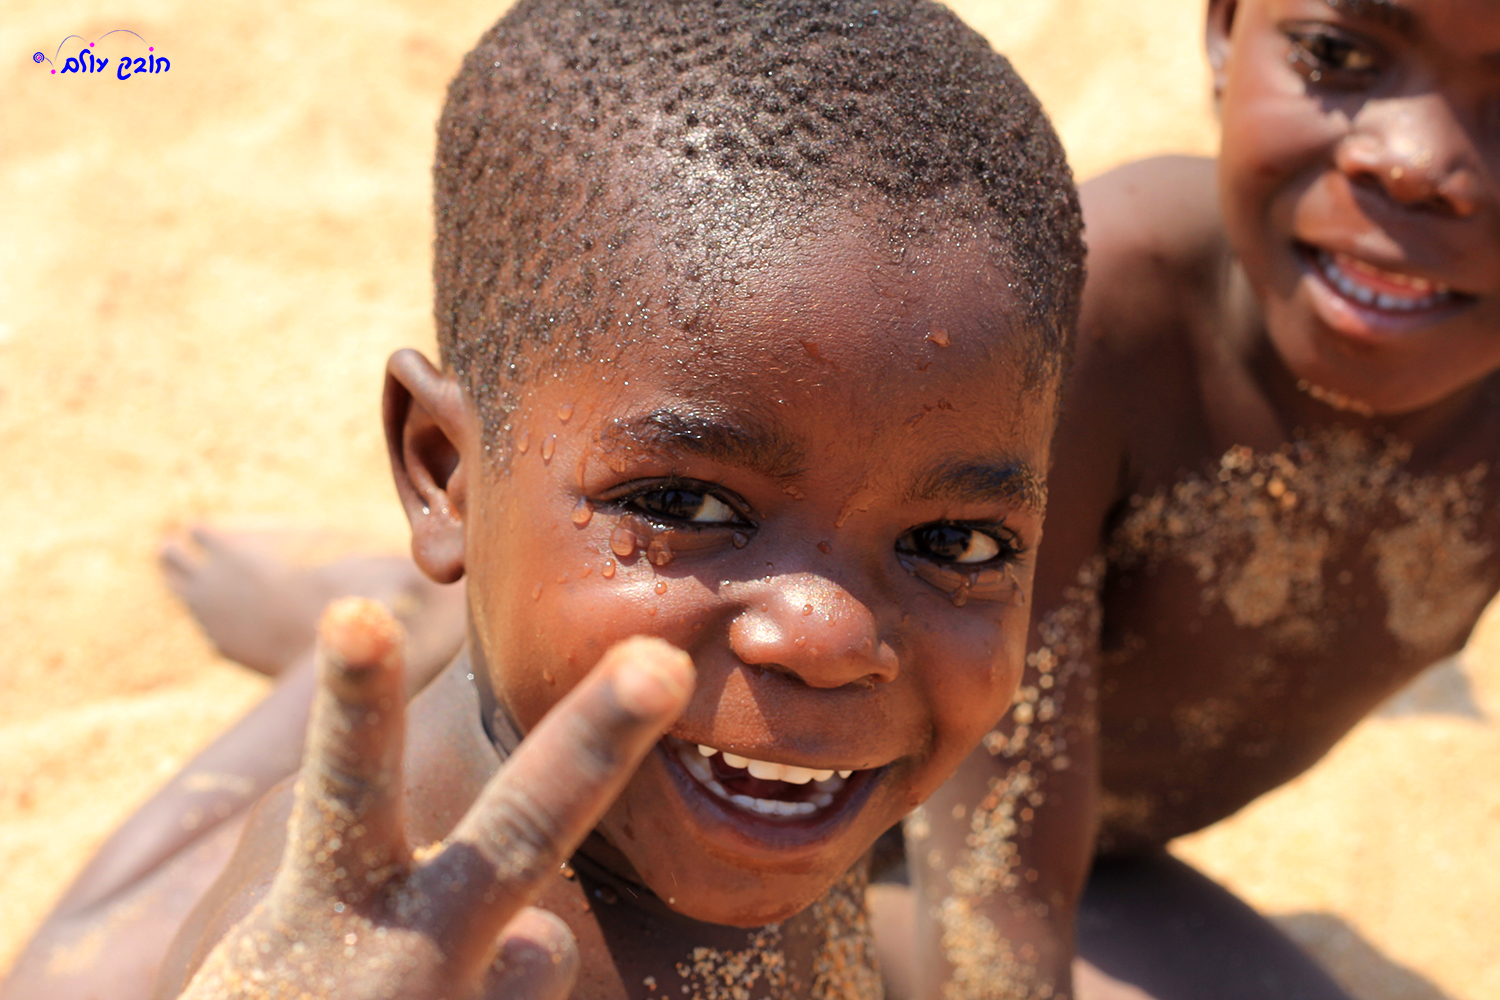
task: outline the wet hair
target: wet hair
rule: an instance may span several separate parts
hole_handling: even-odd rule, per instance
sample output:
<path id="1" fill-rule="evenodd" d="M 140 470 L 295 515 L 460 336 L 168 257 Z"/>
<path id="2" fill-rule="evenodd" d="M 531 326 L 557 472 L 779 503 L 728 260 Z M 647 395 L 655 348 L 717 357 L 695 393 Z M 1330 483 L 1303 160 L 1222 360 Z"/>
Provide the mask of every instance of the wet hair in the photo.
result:
<path id="1" fill-rule="evenodd" d="M 982 237 L 1013 291 L 1028 342 L 1028 370 L 1034 383 L 1063 369 L 1079 308 L 1084 254 L 1077 196 L 1061 145 L 1037 101 L 1009 63 L 946 8 L 921 0 L 520 0 L 478 43 L 451 84 L 439 126 L 435 167 L 435 315 L 443 365 L 458 375 L 479 408 L 490 441 L 514 405 L 524 375 L 537 364 L 580 356 L 615 357 L 651 330 L 653 316 L 689 330 L 766 246 L 808 231 L 823 208 L 852 207 L 876 213 L 895 257 L 927 239 L 965 231 Z"/>

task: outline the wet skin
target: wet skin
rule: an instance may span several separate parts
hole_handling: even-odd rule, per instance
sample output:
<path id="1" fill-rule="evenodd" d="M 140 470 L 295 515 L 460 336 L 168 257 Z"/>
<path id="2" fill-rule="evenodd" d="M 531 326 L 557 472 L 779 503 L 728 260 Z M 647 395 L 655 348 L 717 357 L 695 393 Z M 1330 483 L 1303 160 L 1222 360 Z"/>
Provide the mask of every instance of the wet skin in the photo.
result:
<path id="1" fill-rule="evenodd" d="M 764 258 L 695 330 L 661 327 L 615 362 L 575 361 L 536 373 L 509 424 L 509 464 L 488 463 L 473 408 L 456 384 L 409 351 L 392 358 L 386 421 L 418 565 L 439 581 L 468 575 L 471 639 L 455 664 L 412 707 L 405 793 L 408 839 L 418 845 L 446 835 L 512 745 L 620 639 L 644 632 L 690 653 L 698 675 L 694 696 L 583 846 L 579 880 L 550 879 L 542 902 L 565 919 L 582 946 L 581 996 L 641 995 L 646 977 L 669 984 L 694 946 L 744 950 L 756 926 L 787 919 L 828 892 L 882 832 L 942 783 L 1006 706 L 1022 669 L 1033 551 L 1039 541 L 1054 400 L 1050 387 L 1023 385 L 1025 335 L 1009 328 L 1010 293 L 979 245 L 946 236 L 893 261 L 860 218 L 839 214 L 810 237 Z M 286 794 L 262 807 L 229 870 L 187 926 L 216 914 L 199 940 L 180 939 L 168 982 L 189 970 L 275 873 Z M 808 785 L 756 779 L 717 756 L 709 762 L 721 788 L 776 802 L 816 803 L 791 815 L 769 815 L 728 800 L 695 775 L 684 754 L 701 744 L 773 765 L 851 773 L 818 802 Z M 787 960 L 808 984 L 814 955 L 832 929 L 796 918 L 782 928 Z M 604 883 L 615 902 L 590 906 L 585 892 Z"/>
<path id="2" fill-rule="evenodd" d="M 947 874 L 964 854 L 969 821 L 947 822 L 951 807 L 971 808 L 1022 762 L 1034 768 L 1043 802 L 1013 838 L 1018 889 L 981 907 L 1017 948 L 1031 945 L 1033 982 L 1066 983 L 1073 911 L 1095 843 L 1115 854 L 1149 851 L 1225 816 L 1311 766 L 1358 720 L 1425 667 L 1458 649 L 1500 580 L 1495 470 L 1500 445 L 1500 6 L 1493 2 L 1326 3 L 1319 0 L 1212 3 L 1208 33 L 1226 138 L 1220 161 L 1157 160 L 1128 166 L 1083 186 L 1091 265 L 1076 365 L 1055 447 L 1047 541 L 1037 567 L 1035 627 L 1059 610 L 1090 560 L 1108 553 L 1093 668 L 1052 694 L 1064 714 L 1024 751 L 974 755 L 926 809 L 933 825 L 919 856 L 939 858 L 937 869 L 917 865 L 918 886 L 931 902 L 952 891 Z M 1302 449 L 1293 477 L 1275 486 L 1265 464 L 1281 449 Z M 1065 766 L 1035 744 L 1065 740 Z M 1383 487 L 1372 486 L 1382 456 L 1393 471 Z M 947 970 L 930 974 L 923 991 L 935 995 Z M 1160 504 L 1147 532 L 1141 509 Z"/>

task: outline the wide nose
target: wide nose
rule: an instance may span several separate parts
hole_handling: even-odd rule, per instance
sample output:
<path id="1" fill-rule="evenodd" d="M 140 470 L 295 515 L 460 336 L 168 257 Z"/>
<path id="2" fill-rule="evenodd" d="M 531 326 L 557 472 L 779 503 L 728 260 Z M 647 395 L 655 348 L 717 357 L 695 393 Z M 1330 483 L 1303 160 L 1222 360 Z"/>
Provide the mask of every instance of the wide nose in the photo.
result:
<path id="1" fill-rule="evenodd" d="M 1436 91 L 1368 102 L 1355 117 L 1351 131 L 1338 146 L 1335 159 L 1339 169 L 1357 185 L 1378 187 L 1401 206 L 1428 209 L 1450 216 L 1465 217 L 1475 214 L 1489 182 L 1472 138 L 1443 94 Z"/>
<path id="2" fill-rule="evenodd" d="M 729 634 L 731 649 L 745 663 L 794 675 L 812 688 L 835 688 L 850 684 L 877 684 L 893 680 L 899 672 L 899 659 L 894 649 L 881 638 L 876 617 L 868 606 L 837 583 L 814 574 L 798 573 L 772 577 L 743 585 L 741 600 L 743 607 L 730 624 Z"/>

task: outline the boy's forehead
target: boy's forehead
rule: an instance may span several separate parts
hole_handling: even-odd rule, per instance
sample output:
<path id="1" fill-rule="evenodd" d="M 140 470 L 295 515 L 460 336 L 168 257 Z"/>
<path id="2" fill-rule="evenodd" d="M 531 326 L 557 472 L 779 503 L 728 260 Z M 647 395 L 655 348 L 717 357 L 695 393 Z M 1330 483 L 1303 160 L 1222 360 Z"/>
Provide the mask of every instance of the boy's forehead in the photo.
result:
<path id="1" fill-rule="evenodd" d="M 825 374 L 870 370 L 890 374 L 883 366 L 896 355 L 912 358 L 913 370 L 926 368 L 934 351 L 985 358 L 1005 352 L 1027 338 L 1025 311 L 992 246 L 979 235 L 955 225 L 915 233 L 898 222 L 870 218 L 853 210 L 826 211 L 794 235 L 762 245 L 743 257 L 735 275 L 687 327 L 657 331 L 665 350 L 678 349 L 688 369 L 721 376 L 725 366 L 771 363 L 782 369 L 809 368 Z"/>

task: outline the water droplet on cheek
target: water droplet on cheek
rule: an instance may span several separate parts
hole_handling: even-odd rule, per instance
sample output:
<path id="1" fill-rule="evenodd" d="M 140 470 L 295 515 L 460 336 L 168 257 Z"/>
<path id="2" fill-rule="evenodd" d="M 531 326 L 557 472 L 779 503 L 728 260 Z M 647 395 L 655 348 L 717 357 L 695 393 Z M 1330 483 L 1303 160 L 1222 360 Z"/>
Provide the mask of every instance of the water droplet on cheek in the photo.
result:
<path id="1" fill-rule="evenodd" d="M 532 599 L 537 602 L 540 598 L 542 593 L 543 587 L 542 583 L 537 583 L 534 588 L 532 594 Z"/>
<path id="2" fill-rule="evenodd" d="M 732 543 L 736 549 L 742 549 L 748 544 L 749 538 L 746 534 L 739 532 L 734 532 L 731 537 Z"/>
<path id="3" fill-rule="evenodd" d="M 798 636 L 794 641 L 794 645 L 798 648 L 805 647 L 807 641 L 805 636 Z"/>
<path id="4" fill-rule="evenodd" d="M 925 339 L 938 347 L 943 348 L 948 347 L 951 342 L 948 332 L 944 328 L 938 327 L 933 327 L 926 335 Z"/>
<path id="5" fill-rule="evenodd" d="M 813 606 L 809 603 L 804 605 L 801 612 L 803 616 L 810 616 L 813 611 Z"/>
<path id="6" fill-rule="evenodd" d="M 629 558 L 635 554 L 639 540 L 638 536 L 629 526 L 620 525 L 613 530 L 610 537 L 610 549 L 617 556 L 623 559 Z M 613 575 L 612 570 L 608 575 Z"/>
<path id="7" fill-rule="evenodd" d="M 831 552 L 831 545 L 826 541 L 819 541 L 817 545 L 818 550 L 824 554 L 827 554 Z"/>
<path id="8" fill-rule="evenodd" d="M 616 563 L 612 560 L 607 560 L 601 570 L 601 576 L 606 579 L 611 579 L 615 576 L 616 570 Z"/>
<path id="9" fill-rule="evenodd" d="M 666 580 L 658 580 L 654 587 L 655 593 L 659 595 L 666 594 L 668 587 Z"/>
<path id="10" fill-rule="evenodd" d="M 647 547 L 647 559 L 653 566 L 662 567 L 670 564 L 676 556 L 670 546 L 669 541 L 664 537 L 658 536 L 652 538 Z"/>
<path id="11" fill-rule="evenodd" d="M 523 455 L 529 451 L 530 443 L 530 428 L 523 430 L 515 445 L 517 452 Z"/>
<path id="12" fill-rule="evenodd" d="M 591 565 L 585 564 L 582 568 L 579 574 L 579 578 L 582 579 L 591 575 L 593 567 Z"/>
<path id="13" fill-rule="evenodd" d="M 589 524 L 593 515 L 594 509 L 591 503 L 586 499 L 580 499 L 574 509 L 571 516 L 572 522 L 577 526 L 582 527 Z"/>
<path id="14" fill-rule="evenodd" d="M 557 415 L 560 422 L 567 423 L 574 411 L 574 404 L 570 403 L 565 403 L 558 408 Z"/>
<path id="15" fill-rule="evenodd" d="M 543 442 L 541 449 L 541 456 L 545 464 L 549 463 L 555 451 L 556 445 L 556 435 L 549 435 Z"/>
<path id="16" fill-rule="evenodd" d="M 556 684 L 554 675 L 548 670 L 544 668 L 542 672 L 542 677 L 545 683 L 551 686 Z"/>

